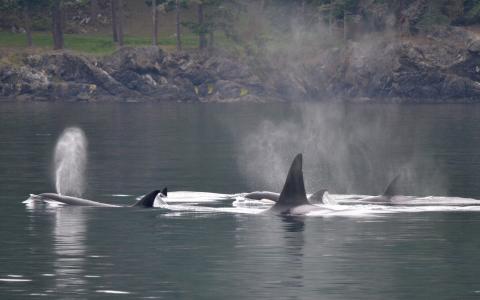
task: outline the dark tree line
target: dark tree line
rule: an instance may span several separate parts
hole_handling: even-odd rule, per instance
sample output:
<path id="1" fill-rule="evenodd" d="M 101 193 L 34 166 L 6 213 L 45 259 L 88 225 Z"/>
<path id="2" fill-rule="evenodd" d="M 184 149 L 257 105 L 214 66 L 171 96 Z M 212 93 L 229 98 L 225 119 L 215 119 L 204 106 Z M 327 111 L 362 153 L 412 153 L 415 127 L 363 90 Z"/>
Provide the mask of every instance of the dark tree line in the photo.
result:
<path id="1" fill-rule="evenodd" d="M 143 0 L 151 9 L 152 28 L 151 33 L 153 46 L 159 43 L 159 20 L 163 13 L 175 13 L 176 49 L 182 51 L 182 26 L 198 36 L 198 46 L 200 50 L 211 49 L 215 46 L 215 34 L 221 32 L 228 38 L 236 42 L 243 42 L 239 31 L 243 30 L 237 21 L 242 15 L 249 20 L 247 26 L 256 34 L 246 33 L 247 37 L 253 38 L 262 29 L 255 16 L 265 19 L 260 22 L 270 22 L 270 28 L 285 32 L 293 19 L 306 30 L 315 22 L 324 22 L 330 30 L 342 28 L 345 40 L 350 34 L 348 24 L 354 19 L 362 19 L 374 29 L 384 27 L 378 19 L 378 6 L 387 11 L 384 15 L 390 14 L 395 16 L 397 30 L 405 30 L 412 35 L 417 31 L 432 24 L 443 24 L 466 25 L 480 23 L 480 0 L 330 0 Z M 73 7 L 78 4 L 78 0 L 0 0 L 0 9 L 13 11 L 20 16 L 26 35 L 27 45 L 32 47 L 32 13 L 49 15 L 54 49 L 62 49 L 64 45 L 65 7 L 69 5 Z M 125 0 L 86 0 L 82 2 L 88 4 L 91 24 L 96 25 L 100 10 L 100 4 L 107 5 L 111 19 L 113 41 L 120 47 L 124 45 Z M 182 10 L 188 8 L 197 11 L 195 20 L 182 21 Z M 407 7 L 417 3 L 418 11 L 408 12 Z M 404 29 L 406 22 L 409 27 Z M 415 17 L 415 22 L 409 22 Z"/>
<path id="2" fill-rule="evenodd" d="M 45 8 L 47 9 L 50 20 L 53 43 L 53 49 L 58 50 L 64 48 L 65 11 L 65 5 L 74 5 L 76 1 L 70 0 L 0 0 L 0 9 L 6 11 L 21 12 L 21 17 L 26 36 L 28 48 L 33 46 L 31 23 L 31 17 L 32 13 L 45 14 Z M 109 0 L 111 10 L 112 32 L 113 41 L 120 46 L 124 46 L 124 32 L 123 27 L 124 21 L 123 0 Z M 98 0 L 90 0 L 90 16 L 92 24 L 95 24 L 99 11 Z"/>

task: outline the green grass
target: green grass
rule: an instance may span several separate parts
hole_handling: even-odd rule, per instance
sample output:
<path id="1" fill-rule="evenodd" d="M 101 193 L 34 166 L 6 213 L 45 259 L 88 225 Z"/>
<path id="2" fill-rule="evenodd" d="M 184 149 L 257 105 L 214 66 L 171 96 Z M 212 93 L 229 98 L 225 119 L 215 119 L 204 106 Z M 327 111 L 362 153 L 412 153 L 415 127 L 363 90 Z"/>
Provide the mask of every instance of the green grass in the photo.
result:
<path id="1" fill-rule="evenodd" d="M 116 47 L 112 40 L 111 36 L 93 35 L 69 34 L 65 34 L 65 49 L 95 55 L 104 55 L 109 54 L 115 51 Z M 25 34 L 6 32 L 0 31 L 0 48 L 26 48 L 27 44 Z M 46 32 L 35 32 L 33 35 L 33 43 L 35 48 L 51 49 L 53 45 L 51 33 Z M 146 37 L 132 36 L 125 36 L 125 46 L 144 46 L 151 45 L 151 39 Z M 198 38 L 192 34 L 185 34 L 182 38 L 182 44 L 185 49 L 192 49 L 198 46 Z M 176 40 L 174 36 L 159 37 L 159 45 L 163 46 L 167 49 L 174 49 L 176 44 Z"/>

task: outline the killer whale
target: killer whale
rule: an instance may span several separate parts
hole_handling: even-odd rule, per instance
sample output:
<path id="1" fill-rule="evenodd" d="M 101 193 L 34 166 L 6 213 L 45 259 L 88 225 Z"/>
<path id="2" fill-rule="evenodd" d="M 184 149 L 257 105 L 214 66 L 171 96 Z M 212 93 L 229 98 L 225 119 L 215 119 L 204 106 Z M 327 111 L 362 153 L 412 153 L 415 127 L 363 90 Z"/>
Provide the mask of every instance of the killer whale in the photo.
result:
<path id="1" fill-rule="evenodd" d="M 387 186 L 382 194 L 374 196 L 364 196 L 356 199 L 338 200 L 337 203 L 343 205 L 372 205 L 395 206 L 421 206 L 438 205 L 438 202 L 434 203 L 429 201 L 424 197 L 402 195 L 399 193 L 398 182 L 401 177 L 399 173 L 391 180 Z M 457 205 L 459 204 L 454 204 L 443 202 L 439 205 Z M 468 202 L 468 205 L 477 205 L 476 203 Z"/>
<path id="2" fill-rule="evenodd" d="M 244 195 L 245 198 L 253 200 L 269 200 L 275 202 L 279 201 L 280 194 L 275 192 L 265 191 L 253 191 L 255 192 L 251 192 Z M 317 204 L 324 204 L 323 196 L 329 190 L 325 189 L 321 189 L 307 197 L 309 201 L 309 202 Z"/>
<path id="3" fill-rule="evenodd" d="M 286 180 L 279 197 L 275 204 L 266 211 L 269 212 L 282 215 L 304 215 L 312 211 L 325 209 L 311 204 L 307 197 L 304 183 L 302 166 L 303 162 L 302 153 L 296 155 L 290 167 Z"/>
<path id="4" fill-rule="evenodd" d="M 137 207 L 152 208 L 154 204 L 156 198 L 159 193 L 161 197 L 166 197 L 168 192 L 166 187 L 162 191 L 158 190 L 155 190 L 147 194 L 135 203 L 131 205 L 118 205 L 105 203 L 86 199 L 76 197 L 60 195 L 55 193 L 44 193 L 37 195 L 32 195 L 30 199 L 41 201 L 56 201 L 64 204 L 76 206 L 104 207 Z"/>
<path id="5" fill-rule="evenodd" d="M 419 197 L 401 195 L 399 194 L 398 183 L 401 176 L 398 174 L 391 180 L 387 186 L 382 194 L 374 196 L 369 196 L 358 198 L 354 200 L 338 200 L 336 203 L 346 205 L 354 205 L 358 204 L 365 205 L 365 204 L 378 205 L 392 206 L 397 205 L 408 205 L 412 200 L 419 199 Z"/>
<path id="6" fill-rule="evenodd" d="M 399 174 L 393 178 L 387 186 L 384 191 L 381 195 L 371 196 L 365 197 L 358 200 L 358 201 L 363 203 L 374 204 L 389 205 L 393 204 L 395 198 L 397 200 L 407 200 L 413 197 L 404 196 L 399 196 L 397 187 L 400 176 Z M 399 199 L 399 197 L 403 198 Z"/>

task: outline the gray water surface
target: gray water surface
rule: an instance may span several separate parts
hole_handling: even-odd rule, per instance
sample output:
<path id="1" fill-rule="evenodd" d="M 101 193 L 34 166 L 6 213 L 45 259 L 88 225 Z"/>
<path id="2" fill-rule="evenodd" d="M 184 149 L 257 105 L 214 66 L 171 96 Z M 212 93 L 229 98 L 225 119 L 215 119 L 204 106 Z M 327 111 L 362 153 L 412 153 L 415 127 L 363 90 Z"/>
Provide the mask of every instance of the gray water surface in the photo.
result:
<path id="1" fill-rule="evenodd" d="M 275 156 L 288 165 L 295 152 L 304 152 L 306 187 L 311 193 L 317 186 L 325 186 L 335 193 L 377 194 L 397 171 L 404 173 L 403 187 L 406 193 L 480 198 L 480 106 L 465 105 L 433 106 L 344 105 L 305 104 L 301 105 L 139 104 L 97 104 L 7 103 L 0 106 L 0 298 L 5 299 L 49 298 L 56 299 L 134 298 L 157 299 L 475 299 L 480 297 L 480 211 L 395 213 L 378 216 L 308 217 L 301 219 L 221 212 L 172 214 L 162 210 L 68 207 L 26 207 L 22 202 L 29 194 L 53 191 L 52 158 L 56 140 L 66 126 L 79 126 L 84 130 L 89 142 L 85 197 L 113 203 L 132 203 L 136 196 L 167 185 L 170 190 L 235 193 L 259 189 L 278 190 L 285 176 L 268 160 Z M 275 151 L 265 129 L 281 141 Z M 249 156 L 261 170 L 253 170 L 248 161 Z"/>

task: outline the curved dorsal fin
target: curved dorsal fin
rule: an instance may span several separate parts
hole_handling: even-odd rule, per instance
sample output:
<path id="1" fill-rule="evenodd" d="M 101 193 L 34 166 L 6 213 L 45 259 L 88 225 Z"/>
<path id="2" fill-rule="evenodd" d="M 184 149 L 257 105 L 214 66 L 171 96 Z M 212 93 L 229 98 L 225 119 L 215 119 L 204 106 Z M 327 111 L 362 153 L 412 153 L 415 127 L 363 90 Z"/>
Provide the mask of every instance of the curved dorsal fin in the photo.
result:
<path id="1" fill-rule="evenodd" d="M 302 165 L 302 154 L 298 154 L 293 161 L 289 171 L 284 185 L 278 201 L 276 204 L 281 205 L 297 206 L 298 205 L 309 204 L 309 202 L 306 195 L 303 176 Z"/>
<path id="2" fill-rule="evenodd" d="M 382 195 L 384 196 L 391 197 L 398 195 L 398 190 L 397 186 L 399 178 L 400 178 L 400 174 L 397 174 L 390 182 L 386 188 Z"/>
<path id="3" fill-rule="evenodd" d="M 159 190 L 155 190 L 151 192 L 143 197 L 134 204 L 133 203 L 132 207 L 141 206 L 148 208 L 154 207 L 153 206 L 154 202 L 156 198 L 156 197 L 160 192 Z"/>
<path id="4" fill-rule="evenodd" d="M 323 198 L 324 194 L 328 191 L 326 189 L 322 189 L 314 193 L 308 197 L 309 202 L 312 203 L 322 204 L 324 203 Z"/>

